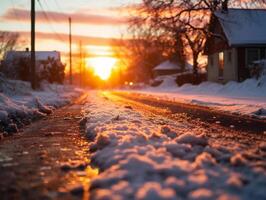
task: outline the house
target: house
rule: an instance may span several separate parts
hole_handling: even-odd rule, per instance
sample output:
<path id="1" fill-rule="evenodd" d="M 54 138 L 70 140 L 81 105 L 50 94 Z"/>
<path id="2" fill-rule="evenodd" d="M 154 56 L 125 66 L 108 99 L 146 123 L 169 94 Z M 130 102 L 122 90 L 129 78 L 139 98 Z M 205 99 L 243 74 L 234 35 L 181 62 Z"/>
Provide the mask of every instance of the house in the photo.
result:
<path id="1" fill-rule="evenodd" d="M 43 70 L 43 66 L 50 60 L 53 60 L 57 62 L 61 63 L 61 61 L 60 52 L 56 51 L 37 51 L 35 52 L 36 62 L 36 72 L 39 73 Z M 4 63 L 6 63 L 8 65 L 16 65 L 19 60 L 22 59 L 30 59 L 31 55 L 31 53 L 27 48 L 26 51 L 9 51 L 5 54 L 4 59 Z"/>
<path id="2" fill-rule="evenodd" d="M 210 27 L 211 36 L 207 39 L 204 53 L 208 56 L 208 64 L 207 68 L 208 80 L 218 82 L 238 81 L 242 81 L 250 77 L 249 67 L 254 61 L 264 59 L 266 58 L 266 10 L 258 9 L 230 9 L 222 11 L 217 11 L 211 16 Z"/>
<path id="3" fill-rule="evenodd" d="M 2 62 L 0 70 L 7 77 L 11 79 L 29 80 L 30 78 L 30 61 L 31 53 L 27 48 L 26 51 L 8 51 L 4 56 L 3 62 Z M 56 51 L 37 51 L 35 52 L 36 60 L 36 73 L 40 79 L 41 78 L 46 79 L 45 76 L 47 76 L 47 72 L 52 70 L 50 69 L 52 69 L 61 73 L 64 71 L 64 66 L 61 61 L 60 52 Z M 64 75 L 60 75 L 60 77 L 63 76 Z"/>
<path id="4" fill-rule="evenodd" d="M 188 70 L 192 69 L 192 67 L 189 63 L 185 64 L 185 69 L 182 69 L 181 65 L 177 63 L 172 62 L 168 60 L 163 62 L 154 68 L 153 69 L 153 76 L 155 77 L 167 75 L 171 75 L 180 73 Z"/>
<path id="5" fill-rule="evenodd" d="M 8 51 L 4 56 L 3 62 L 1 70 L 8 78 L 16 79 L 18 78 L 18 74 L 19 69 L 21 69 L 27 65 L 29 68 L 30 62 L 31 52 L 30 52 L 27 47 L 26 51 Z M 59 66 L 63 66 L 61 59 L 60 52 L 56 51 L 37 51 L 35 52 L 36 64 L 36 73 L 40 75 L 46 67 L 48 67 L 50 62 L 56 62 Z"/>

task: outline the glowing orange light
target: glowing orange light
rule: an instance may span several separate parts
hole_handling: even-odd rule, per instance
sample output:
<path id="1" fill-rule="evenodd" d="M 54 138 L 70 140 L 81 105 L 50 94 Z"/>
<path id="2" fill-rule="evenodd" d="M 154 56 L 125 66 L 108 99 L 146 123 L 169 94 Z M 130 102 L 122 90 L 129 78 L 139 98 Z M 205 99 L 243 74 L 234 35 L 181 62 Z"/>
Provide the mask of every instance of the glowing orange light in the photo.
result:
<path id="1" fill-rule="evenodd" d="M 112 70 L 114 67 L 117 60 L 116 58 L 108 57 L 97 57 L 95 58 L 89 58 L 88 61 L 89 66 L 93 68 L 95 75 L 99 76 L 102 80 L 106 80 L 110 77 Z"/>

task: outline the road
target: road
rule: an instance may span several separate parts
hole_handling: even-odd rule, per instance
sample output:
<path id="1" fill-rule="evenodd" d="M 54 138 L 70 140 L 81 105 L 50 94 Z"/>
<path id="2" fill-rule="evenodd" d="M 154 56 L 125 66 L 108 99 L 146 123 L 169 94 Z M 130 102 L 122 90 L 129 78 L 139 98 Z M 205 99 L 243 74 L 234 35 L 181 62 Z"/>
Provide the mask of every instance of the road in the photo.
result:
<path id="1" fill-rule="evenodd" d="M 256 148 L 257 144 L 261 142 L 266 142 L 266 120 L 260 120 L 238 116 L 234 116 L 226 113 L 223 113 L 203 107 L 199 106 L 184 104 L 174 103 L 167 101 L 158 100 L 152 97 L 143 96 L 140 94 L 128 92 L 120 92 L 117 91 L 113 92 L 104 92 L 103 95 L 111 101 L 117 104 L 127 105 L 135 109 L 140 111 L 153 118 L 155 118 L 159 116 L 162 117 L 187 124 L 188 124 L 195 129 L 203 128 L 206 132 L 207 136 L 215 140 L 217 139 L 230 142 L 235 142 L 239 144 L 239 145 L 243 144 L 249 148 L 253 147 Z"/>
<path id="2" fill-rule="evenodd" d="M 90 161 L 88 155 L 88 142 L 80 133 L 80 129 L 79 122 L 81 118 L 81 108 L 88 94 L 84 94 L 72 104 L 60 109 L 56 110 L 52 115 L 33 124 L 28 127 L 22 132 L 12 137 L 4 138 L 0 143 L 0 200 L 11 199 L 88 199 L 88 190 L 90 179 L 97 174 L 97 170 L 91 169 L 89 165 Z"/>
<path id="3" fill-rule="evenodd" d="M 140 93 L 116 91 L 111 93 L 114 96 L 121 101 L 134 103 L 135 105 L 139 104 L 149 106 L 145 108 L 152 108 L 150 107 L 156 108 L 155 111 L 159 108 L 165 110 L 164 115 L 170 118 L 176 118 L 175 115 L 177 115 L 185 117 L 185 116 L 195 120 L 195 119 L 212 125 L 218 125 L 224 127 L 230 127 L 236 130 L 252 133 L 266 133 L 266 120 L 253 118 L 248 116 L 242 116 L 231 114 L 227 112 L 218 111 L 209 107 L 202 106 L 184 103 L 174 102 L 167 100 L 158 99 L 158 98 Z M 156 113 L 161 114 L 161 111 Z"/>
<path id="4" fill-rule="evenodd" d="M 90 180 L 98 174 L 98 170 L 91 167 L 90 162 L 89 143 L 83 135 L 84 130 L 80 127 L 81 114 L 82 106 L 89 100 L 88 96 L 90 92 L 88 92 L 72 103 L 72 104 L 57 110 L 51 115 L 29 126 L 22 132 L 14 136 L 3 139 L 0 143 L 0 187 L 1 199 L 89 199 L 89 191 Z M 139 111 L 150 117 L 155 118 L 159 116 L 180 122 L 189 123 L 194 129 L 201 128 L 207 129 L 206 135 L 213 140 L 220 139 L 224 141 L 233 142 L 243 144 L 248 148 L 255 148 L 257 144 L 265 140 L 266 143 L 265 121 L 259 121 L 248 118 L 248 122 L 238 117 L 229 116 L 201 108 L 185 105 L 170 104 L 170 102 L 162 102 L 152 98 L 142 97 L 132 93 L 110 92 L 99 92 L 98 94 L 113 103 L 128 107 L 128 108 Z"/>
<path id="5" fill-rule="evenodd" d="M 88 120 L 87 124 L 88 134 L 93 141 L 92 146 L 92 160 L 103 172 L 98 175 L 96 180 L 92 180 L 91 195 L 96 199 L 102 199 L 103 192 L 115 198 L 116 193 L 122 199 L 136 199 L 154 198 L 162 199 L 165 194 L 161 188 L 171 188 L 168 194 L 173 194 L 167 199 L 239 199 L 265 199 L 266 145 L 266 133 L 255 127 L 240 127 L 245 120 L 244 118 L 236 117 L 243 122 L 235 124 L 234 116 L 226 116 L 226 113 L 218 113 L 214 111 L 188 105 L 177 104 L 132 93 L 106 91 L 101 93 L 105 100 L 93 96 L 91 103 L 87 106 Z M 249 119 L 251 124 L 256 125 L 256 120 Z M 231 122 L 228 127 L 225 122 Z M 260 126 L 262 130 L 266 127 Z"/>

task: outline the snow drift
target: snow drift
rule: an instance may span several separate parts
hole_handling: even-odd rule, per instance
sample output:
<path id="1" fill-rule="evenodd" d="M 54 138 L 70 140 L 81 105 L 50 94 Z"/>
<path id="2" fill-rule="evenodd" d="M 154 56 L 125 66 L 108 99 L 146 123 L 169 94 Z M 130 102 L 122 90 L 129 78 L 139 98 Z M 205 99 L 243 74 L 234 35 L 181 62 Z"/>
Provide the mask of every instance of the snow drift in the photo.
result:
<path id="1" fill-rule="evenodd" d="M 86 135 L 91 142 L 89 150 L 92 154 L 92 162 L 100 168 L 101 172 L 98 177 L 94 178 L 91 183 L 91 198 L 96 200 L 109 199 L 146 199 L 150 200 L 159 199 L 266 199 L 265 187 L 266 183 L 265 164 L 265 143 L 251 145 L 243 144 L 239 145 L 239 141 L 229 140 L 219 137 L 219 140 L 207 137 L 205 129 L 197 127 L 185 122 L 181 123 L 158 117 L 150 117 L 127 106 L 112 104 L 107 97 L 101 98 L 91 95 L 90 100 L 84 108 L 86 123 Z"/>
<path id="2" fill-rule="evenodd" d="M 204 82 L 197 86 L 189 84 L 186 84 L 180 87 L 179 88 L 175 82 L 175 79 L 171 76 L 163 76 L 162 79 L 163 80 L 162 84 L 157 87 L 147 87 L 140 90 L 133 90 L 134 92 L 138 92 L 144 95 L 152 95 L 158 98 L 165 99 L 178 102 L 195 104 L 205 106 L 211 107 L 215 109 L 228 112 L 239 115 L 247 115 L 258 118 L 265 119 L 266 117 L 265 111 L 266 109 L 266 75 L 259 77 L 258 81 L 257 79 L 248 79 L 240 83 L 232 81 L 227 83 L 226 85 L 210 82 Z"/>
<path id="3" fill-rule="evenodd" d="M 80 91 L 72 87 L 61 85 L 50 84 L 46 83 L 42 83 L 41 89 L 37 91 L 33 91 L 30 86 L 30 83 L 17 80 L 10 80 L 1 75 L 0 80 L 0 132 L 12 133 L 18 131 L 18 128 L 20 128 L 34 120 L 42 117 L 46 115 L 51 113 L 53 109 L 57 108 L 66 104 L 74 97 L 80 94 Z"/>

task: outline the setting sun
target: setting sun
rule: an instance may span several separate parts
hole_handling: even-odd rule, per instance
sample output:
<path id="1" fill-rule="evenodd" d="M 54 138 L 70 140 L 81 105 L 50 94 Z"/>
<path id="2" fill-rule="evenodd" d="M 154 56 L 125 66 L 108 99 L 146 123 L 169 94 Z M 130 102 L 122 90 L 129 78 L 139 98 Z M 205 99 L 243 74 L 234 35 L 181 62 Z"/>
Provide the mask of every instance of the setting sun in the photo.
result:
<path id="1" fill-rule="evenodd" d="M 98 57 L 96 58 L 89 58 L 88 61 L 89 67 L 93 68 L 95 75 L 99 76 L 102 80 L 106 80 L 110 77 L 112 70 L 114 67 L 117 60 L 117 59 L 110 57 Z"/>

